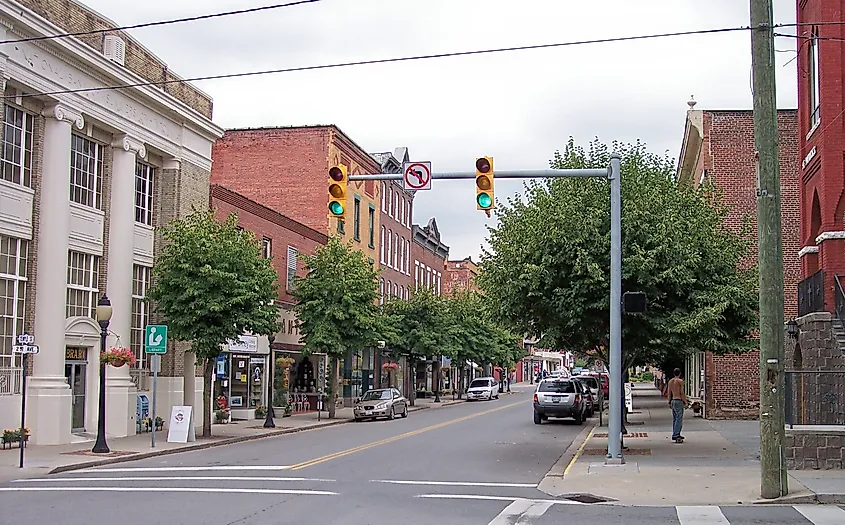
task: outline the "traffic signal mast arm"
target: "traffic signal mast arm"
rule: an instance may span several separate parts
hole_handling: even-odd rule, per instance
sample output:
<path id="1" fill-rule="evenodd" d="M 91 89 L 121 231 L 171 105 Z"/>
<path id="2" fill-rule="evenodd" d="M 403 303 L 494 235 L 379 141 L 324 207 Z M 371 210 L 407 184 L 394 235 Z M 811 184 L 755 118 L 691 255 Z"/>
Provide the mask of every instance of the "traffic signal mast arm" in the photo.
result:
<path id="1" fill-rule="evenodd" d="M 498 179 L 552 178 L 610 178 L 610 169 L 556 169 L 534 170 L 497 170 L 494 176 Z M 385 180 L 402 180 L 404 175 L 400 174 L 371 174 L 349 175 L 347 180 L 352 181 Z M 431 173 L 431 179 L 476 179 L 476 171 L 468 171 L 466 172 L 453 172 Z"/>

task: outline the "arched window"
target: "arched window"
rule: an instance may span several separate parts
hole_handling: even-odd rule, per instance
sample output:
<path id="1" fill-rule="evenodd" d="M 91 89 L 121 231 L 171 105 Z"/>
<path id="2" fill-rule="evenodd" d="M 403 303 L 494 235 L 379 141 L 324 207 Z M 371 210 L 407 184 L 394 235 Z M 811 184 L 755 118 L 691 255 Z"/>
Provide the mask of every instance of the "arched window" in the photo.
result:
<path id="1" fill-rule="evenodd" d="M 385 227 L 381 225 L 380 242 L 380 261 L 383 265 L 385 262 Z"/>

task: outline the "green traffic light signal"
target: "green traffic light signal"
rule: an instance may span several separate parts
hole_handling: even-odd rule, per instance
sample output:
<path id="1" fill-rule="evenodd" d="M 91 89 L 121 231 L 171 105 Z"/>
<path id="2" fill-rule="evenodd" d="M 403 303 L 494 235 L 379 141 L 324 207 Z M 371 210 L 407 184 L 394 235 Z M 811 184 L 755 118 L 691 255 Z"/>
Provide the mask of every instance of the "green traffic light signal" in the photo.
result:
<path id="1" fill-rule="evenodd" d="M 339 202 L 330 202 L 329 207 L 330 211 L 333 215 L 340 216 L 344 214 L 344 209 L 341 203 Z"/>
<path id="2" fill-rule="evenodd" d="M 492 204 L 492 200 L 488 193 L 480 193 L 477 197 L 477 204 L 483 208 L 489 208 Z"/>

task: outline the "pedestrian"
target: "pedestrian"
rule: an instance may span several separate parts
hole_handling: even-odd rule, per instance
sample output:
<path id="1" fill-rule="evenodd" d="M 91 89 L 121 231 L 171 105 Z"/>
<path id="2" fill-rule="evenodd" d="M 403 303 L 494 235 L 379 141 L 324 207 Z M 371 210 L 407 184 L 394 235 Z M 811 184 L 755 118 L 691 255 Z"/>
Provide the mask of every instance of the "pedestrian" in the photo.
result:
<path id="1" fill-rule="evenodd" d="M 669 404 L 672 410 L 673 428 L 672 439 L 677 443 L 683 443 L 684 438 L 681 434 L 683 423 L 684 410 L 688 401 L 685 393 L 684 382 L 680 377 L 681 371 L 678 367 L 673 370 L 674 376 L 668 383 L 668 388 Z"/>

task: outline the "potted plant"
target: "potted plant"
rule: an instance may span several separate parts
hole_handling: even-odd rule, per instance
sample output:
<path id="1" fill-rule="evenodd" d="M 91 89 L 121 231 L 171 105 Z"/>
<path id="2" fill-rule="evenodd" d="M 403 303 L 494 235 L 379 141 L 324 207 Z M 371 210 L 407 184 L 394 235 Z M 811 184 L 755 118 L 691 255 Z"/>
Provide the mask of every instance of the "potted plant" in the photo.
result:
<path id="1" fill-rule="evenodd" d="M 135 364 L 136 360 L 134 353 L 131 349 L 123 347 L 112 347 L 112 348 L 99 354 L 102 363 L 118 368 L 127 365 L 131 366 Z"/>
<path id="2" fill-rule="evenodd" d="M 267 416 L 267 409 L 264 405 L 260 405 L 255 408 L 255 416 L 257 419 L 264 418 Z"/>
<path id="3" fill-rule="evenodd" d="M 5 450 L 7 444 L 11 448 L 12 443 L 20 443 L 20 446 L 24 448 L 30 435 L 30 430 L 25 427 L 13 430 L 9 429 L 4 429 L 2 435 L 2 445 Z"/>
<path id="4" fill-rule="evenodd" d="M 164 421 L 162 417 L 158 416 L 156 416 L 155 423 L 155 427 L 156 431 L 160 431 L 163 429 Z"/>
<path id="5" fill-rule="evenodd" d="M 282 369 L 288 369 L 295 363 L 294 359 L 287 357 L 280 357 L 276 359 L 276 366 Z"/>
<path id="6" fill-rule="evenodd" d="M 230 410 L 228 406 L 228 402 L 226 397 L 221 395 L 216 399 L 217 409 L 215 415 L 215 419 L 216 423 L 221 424 L 228 423 L 230 418 Z"/>

